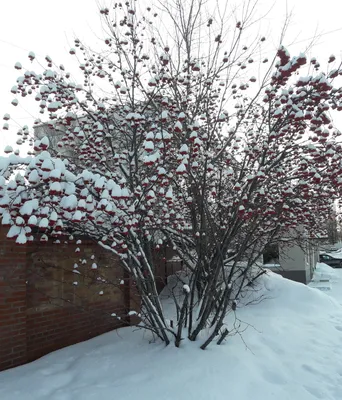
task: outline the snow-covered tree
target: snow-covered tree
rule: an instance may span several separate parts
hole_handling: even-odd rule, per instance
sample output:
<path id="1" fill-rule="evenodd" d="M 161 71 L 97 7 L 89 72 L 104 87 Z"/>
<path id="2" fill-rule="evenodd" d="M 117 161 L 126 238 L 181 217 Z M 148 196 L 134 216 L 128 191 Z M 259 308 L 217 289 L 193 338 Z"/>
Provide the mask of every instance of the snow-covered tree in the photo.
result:
<path id="1" fill-rule="evenodd" d="M 77 39 L 69 54 L 76 56 L 84 78 L 82 84 L 76 84 L 63 66 L 58 66 L 47 56 L 47 68 L 39 72 L 27 69 L 11 90 L 17 97 L 34 96 L 47 127 L 62 139 L 51 148 L 47 136 L 35 141 L 28 158 L 13 154 L 1 160 L 0 203 L 3 224 L 10 226 L 8 236 L 20 244 L 31 239 L 31 227 L 37 227 L 44 241 L 66 232 L 91 237 L 107 250 L 119 256 L 123 266 L 135 282 L 141 298 L 145 326 L 167 343 L 173 339 L 178 347 L 184 335 L 195 341 L 203 328 L 211 328 L 203 349 L 217 336 L 219 344 L 230 333 L 223 323 L 227 313 L 235 310 L 240 296 L 260 272 L 254 265 L 267 244 L 305 233 L 309 236 L 320 230 L 341 188 L 341 135 L 332 122 L 333 112 L 342 110 L 342 89 L 335 84 L 342 72 L 333 55 L 323 70 L 316 59 L 308 60 L 304 53 L 292 57 L 281 43 L 271 62 L 260 56 L 266 37 L 251 38 L 248 34 L 254 7 L 249 3 L 226 18 L 228 11 L 210 10 L 209 18 L 203 0 L 173 0 L 159 3 L 156 8 L 139 11 L 136 2 L 115 3 L 112 9 L 100 9 L 104 24 L 104 44 L 101 50 L 93 51 Z M 171 246 L 183 261 L 187 274 L 179 276 L 181 295 L 174 295 L 177 319 L 172 325 L 164 312 L 157 290 L 153 253 L 162 246 Z M 30 139 L 30 130 L 25 126 L 19 133 L 18 145 Z M 7 179 L 18 166 L 26 167 L 12 179 Z M 28 59 L 35 63 L 35 55 L 31 52 Z M 5 130 L 10 116 L 5 114 Z M 13 149 L 6 146 L 5 153 L 12 153 Z M 21 70 L 23 64 L 17 63 L 14 68 Z M 16 97 L 11 104 L 19 104 Z"/>

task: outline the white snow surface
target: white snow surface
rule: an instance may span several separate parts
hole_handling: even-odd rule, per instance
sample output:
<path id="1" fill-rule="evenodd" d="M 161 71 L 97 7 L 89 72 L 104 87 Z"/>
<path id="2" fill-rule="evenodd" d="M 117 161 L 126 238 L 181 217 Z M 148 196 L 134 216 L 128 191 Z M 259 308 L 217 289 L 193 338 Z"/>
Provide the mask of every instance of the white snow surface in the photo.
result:
<path id="1" fill-rule="evenodd" d="M 335 269 L 323 263 L 317 263 L 317 267 L 312 280 L 309 284 L 310 287 L 315 287 L 319 289 L 324 291 L 328 296 L 332 297 L 336 300 L 342 305 L 342 269 Z"/>
<path id="2" fill-rule="evenodd" d="M 250 324 L 242 334 L 243 341 L 239 335 L 231 336 L 222 346 L 213 345 L 204 351 L 198 349 L 202 339 L 194 343 L 184 340 L 179 350 L 172 345 L 166 347 L 160 343 L 149 343 L 150 336 L 142 331 L 136 331 L 132 328 L 125 328 L 55 352 L 27 365 L 0 373 L 0 400 L 95 400 L 99 399 L 150 400 L 224 400 L 228 399 L 243 400 L 312 400 L 316 399 L 342 400 L 342 307 L 339 300 L 334 299 L 334 295 L 342 291 L 342 272 L 320 264 L 315 279 L 329 275 L 332 281 L 332 289 L 329 294 L 307 286 L 287 280 L 271 272 L 261 278 L 260 294 L 266 296 L 263 301 L 238 309 L 238 318 Z"/>

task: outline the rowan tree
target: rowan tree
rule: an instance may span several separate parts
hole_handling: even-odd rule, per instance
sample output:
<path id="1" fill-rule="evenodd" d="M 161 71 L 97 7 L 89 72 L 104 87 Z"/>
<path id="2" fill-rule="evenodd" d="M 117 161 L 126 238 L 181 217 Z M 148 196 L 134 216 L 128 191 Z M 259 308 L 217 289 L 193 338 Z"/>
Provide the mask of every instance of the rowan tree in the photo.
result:
<path id="1" fill-rule="evenodd" d="M 231 330 L 224 324 L 227 313 L 234 312 L 243 293 L 264 270 L 255 265 L 266 245 L 279 241 L 297 240 L 312 236 L 320 231 L 334 201 L 340 194 L 341 155 L 340 132 L 333 126 L 332 113 L 342 110 L 342 89 L 336 83 L 342 73 L 341 67 L 332 55 L 323 69 L 315 58 L 308 60 L 306 54 L 291 56 L 281 42 L 270 61 L 260 55 L 266 38 L 260 35 L 252 40 L 248 32 L 252 26 L 255 4 L 248 3 L 231 13 L 208 10 L 203 0 L 171 0 L 141 11 L 135 2 L 115 3 L 112 9 L 100 8 L 104 29 L 103 49 L 94 52 L 78 39 L 69 53 L 77 58 L 83 77 L 82 85 L 75 83 L 63 66 L 58 66 L 47 56 L 47 67 L 37 73 L 28 68 L 11 90 L 18 97 L 34 96 L 43 118 L 35 120 L 35 129 L 49 131 L 48 135 L 34 141 L 29 157 L 20 157 L 17 152 L 2 160 L 1 200 L 2 223 L 10 226 L 8 236 L 20 244 L 31 239 L 33 226 L 41 232 L 41 240 L 52 240 L 65 232 L 90 237 L 110 252 L 118 255 L 124 268 L 136 284 L 141 297 L 144 325 L 168 344 L 172 339 L 178 347 L 184 335 L 195 341 L 202 329 L 210 327 L 210 333 L 201 347 L 205 348 L 217 336 L 219 345 Z M 171 291 L 176 315 L 173 325 L 165 313 L 157 291 L 153 253 L 163 246 L 171 246 L 184 263 L 184 271 L 178 274 L 178 292 Z M 20 146 L 33 139 L 32 131 L 24 126 L 18 133 Z M 17 166 L 24 168 L 14 178 L 8 179 Z M 31 52 L 28 60 L 35 63 L 35 55 Z M 22 65 L 18 62 L 14 67 L 21 71 Z M 50 146 L 57 136 L 61 141 Z M 4 152 L 11 153 L 14 149 L 7 147 Z M 17 97 L 11 104 L 18 105 Z"/>

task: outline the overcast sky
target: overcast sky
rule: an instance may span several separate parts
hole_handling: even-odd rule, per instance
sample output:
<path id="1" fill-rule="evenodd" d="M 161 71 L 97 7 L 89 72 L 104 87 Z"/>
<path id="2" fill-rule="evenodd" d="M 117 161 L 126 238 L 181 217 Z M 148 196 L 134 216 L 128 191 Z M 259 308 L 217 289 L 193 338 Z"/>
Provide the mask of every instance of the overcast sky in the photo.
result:
<path id="1" fill-rule="evenodd" d="M 43 58 L 48 54 L 57 64 L 61 63 L 67 66 L 72 63 L 72 58 L 68 53 L 73 44 L 73 38 L 77 36 L 89 43 L 93 42 L 96 33 L 100 35 L 100 25 L 96 0 L 18 0 L 10 1 L 0 0 L 0 12 L 1 18 L 0 31 L 0 155 L 6 144 L 14 144 L 16 139 L 15 128 L 11 135 L 2 129 L 2 115 L 8 111 L 18 124 L 32 124 L 33 117 L 39 117 L 38 113 L 32 116 L 34 108 L 24 104 L 25 110 L 21 105 L 14 107 L 10 103 L 14 96 L 9 92 L 19 74 L 14 68 L 14 64 L 18 61 L 22 62 L 24 69 L 30 69 L 30 63 L 27 57 L 29 51 L 33 51 Z M 290 52 L 294 53 L 305 49 L 308 39 L 314 36 L 316 31 L 322 35 L 311 54 L 323 60 L 333 53 L 341 60 L 342 40 L 342 2 L 337 0 L 261 0 L 257 11 L 261 14 L 273 6 L 272 10 L 264 20 L 265 31 L 271 30 L 276 42 L 279 36 L 279 30 L 286 13 L 286 9 L 294 11 L 285 44 L 294 43 L 289 48 Z"/>

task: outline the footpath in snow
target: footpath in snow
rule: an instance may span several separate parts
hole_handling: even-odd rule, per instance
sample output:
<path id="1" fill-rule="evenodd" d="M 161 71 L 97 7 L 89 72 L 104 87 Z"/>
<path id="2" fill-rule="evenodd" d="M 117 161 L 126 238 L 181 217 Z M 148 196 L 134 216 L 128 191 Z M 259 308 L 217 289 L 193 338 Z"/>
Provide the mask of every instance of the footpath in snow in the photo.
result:
<path id="1" fill-rule="evenodd" d="M 106 334 L 86 342 L 57 351 L 30 364 L 0 373 L 0 400 L 7 400 L 158 400 L 276 400 L 342 400 L 342 272 L 320 264 L 314 279 L 328 277 L 332 289 L 324 291 L 292 282 L 272 273 L 260 279 L 260 292 L 266 298 L 261 302 L 238 310 L 238 317 L 249 324 L 243 334 L 229 337 L 225 344 L 220 346 L 213 345 L 205 351 L 199 349 L 200 342 L 190 343 L 185 340 L 180 350 L 171 345 L 165 348 L 162 344 L 151 343 L 143 332 L 127 328 Z"/>

